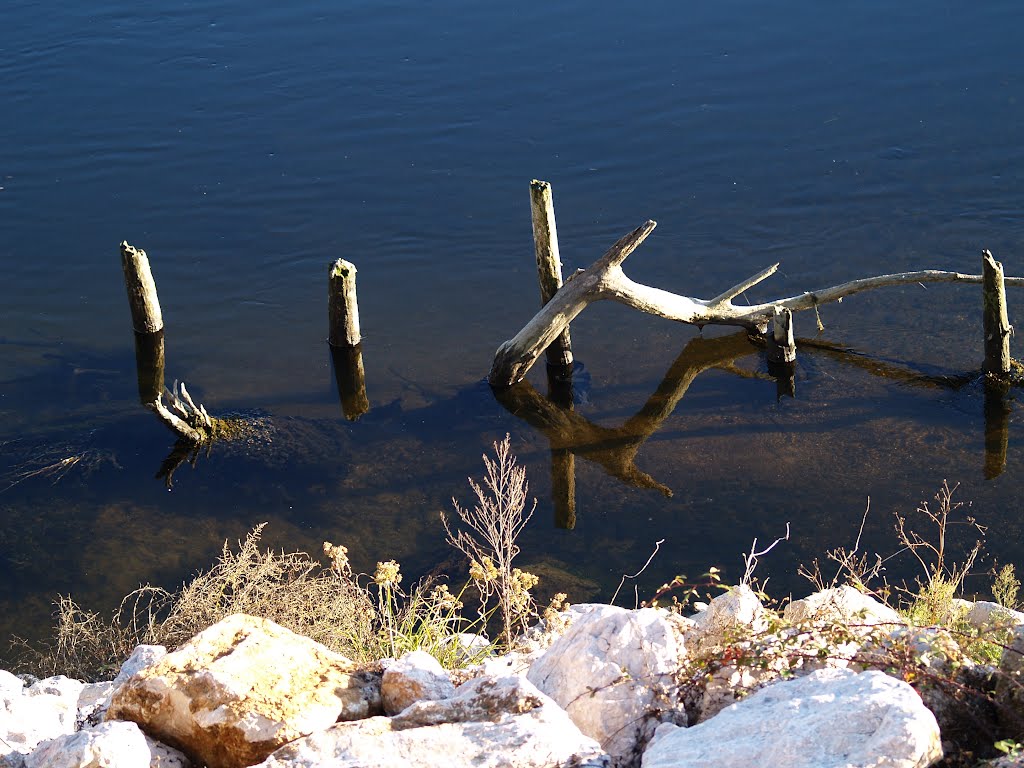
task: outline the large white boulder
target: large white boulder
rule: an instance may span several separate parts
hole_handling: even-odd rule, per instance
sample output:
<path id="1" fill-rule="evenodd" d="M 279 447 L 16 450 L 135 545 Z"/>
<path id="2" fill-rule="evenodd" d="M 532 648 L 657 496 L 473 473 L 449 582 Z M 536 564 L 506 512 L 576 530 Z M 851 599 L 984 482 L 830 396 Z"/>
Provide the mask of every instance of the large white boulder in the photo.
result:
<path id="1" fill-rule="evenodd" d="M 381 685 L 381 697 L 385 715 L 397 714 L 416 701 L 445 699 L 454 695 L 455 689 L 448 674 L 435 658 L 423 651 L 415 651 L 407 654 L 397 661 L 389 665 L 383 674 Z"/>
<path id="2" fill-rule="evenodd" d="M 677 706 L 675 677 L 685 651 L 678 632 L 661 611 L 654 609 L 628 610 L 611 606 L 599 606 L 576 617 L 570 627 L 531 665 L 527 677 L 532 683 L 562 706 L 583 733 L 597 740 L 612 757 L 614 766 L 636 765 L 644 747 L 658 724 L 667 716 L 685 723 L 685 714 Z"/>
<path id="3" fill-rule="evenodd" d="M 729 707 L 710 720 L 687 729 L 663 725 L 644 754 L 642 768 L 750 768 L 754 766 L 785 766 L 789 768 L 925 768 L 942 758 L 939 729 L 935 718 L 908 684 L 875 671 L 856 673 L 847 669 L 821 669 L 801 678 L 774 684 Z"/>
<path id="4" fill-rule="evenodd" d="M 208 628 L 174 652 L 135 673 L 115 690 L 105 718 L 136 721 L 149 735 L 179 749 L 207 768 L 240 768 L 259 762 L 281 745 L 339 721 L 360 718 L 380 712 L 379 676 L 356 672 L 352 662 L 320 644 L 292 632 L 268 620 L 236 614 Z"/>
<path id="5" fill-rule="evenodd" d="M 455 696 L 445 700 L 416 702 L 393 718 L 379 717 L 339 724 L 286 745 L 269 756 L 258 768 L 431 768 L 608 768 L 608 757 L 593 740 L 585 737 L 558 706 L 520 676 L 500 678 L 477 678 L 459 686 Z"/>

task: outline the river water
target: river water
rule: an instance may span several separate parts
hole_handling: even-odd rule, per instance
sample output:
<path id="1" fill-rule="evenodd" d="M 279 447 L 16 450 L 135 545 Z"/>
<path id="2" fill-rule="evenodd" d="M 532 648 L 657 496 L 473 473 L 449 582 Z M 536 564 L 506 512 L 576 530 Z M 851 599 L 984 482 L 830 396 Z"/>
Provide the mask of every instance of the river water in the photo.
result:
<path id="1" fill-rule="evenodd" d="M 633 280 L 706 299 L 776 261 L 781 270 L 745 297 L 759 302 L 874 274 L 929 268 L 979 273 L 981 249 L 990 248 L 1012 276 L 1024 274 L 1021 11 L 1013 0 L 984 3 L 651 2 L 629 9 L 614 3 L 310 2 L 299 6 L 231 0 L 140 5 L 106 0 L 54 10 L 11 0 L 0 29 L 0 496 L 0 600 L 3 635 L 41 633 L 58 592 L 104 612 L 141 581 L 173 586 L 261 521 L 273 546 L 315 551 L 324 539 L 347 544 L 359 569 L 395 557 L 412 577 L 450 557 L 438 516 L 482 469 L 480 455 L 507 433 L 538 499 L 520 560 L 574 600 L 607 599 L 623 574 L 639 570 L 659 539 L 665 543 L 638 583 L 641 597 L 679 573 L 695 578 L 714 564 L 736 581 L 755 536 L 762 547 L 791 527 L 792 536 L 757 565 L 774 594 L 807 589 L 794 570 L 833 547 L 853 544 L 870 496 L 862 548 L 885 555 L 896 551 L 893 512 L 910 513 L 947 479 L 989 533 L 983 571 L 997 562 L 1024 562 L 1017 489 L 1023 476 L 1018 409 L 1010 396 L 1006 458 L 986 451 L 983 388 L 937 386 L 936 377 L 969 377 L 981 365 L 980 290 L 975 286 L 910 286 L 862 294 L 821 309 L 822 332 L 810 312 L 797 315 L 797 335 L 823 343 L 800 351 L 792 396 L 781 393 L 759 350 L 728 331 L 690 328 L 601 302 L 574 322 L 575 407 L 549 413 L 543 371 L 530 374 L 531 390 L 498 400 L 483 382 L 497 344 L 517 333 L 538 307 L 527 188 L 534 177 L 552 182 L 564 269 L 585 268 L 619 237 L 650 218 L 659 228 L 624 265 Z M 171 490 L 157 475 L 174 439 L 137 401 L 133 339 L 117 254 L 122 239 L 148 250 L 167 323 L 167 380 L 182 379 L 213 414 L 242 413 L 274 425 L 273 442 L 217 447 L 176 469 Z M 326 266 L 339 257 L 357 264 L 368 412 L 354 421 L 343 415 L 327 345 Z M 892 580 L 915 576 L 906 555 L 887 562 Z M 572 454 L 572 521 L 564 485 Z M 1011 323 L 1021 297 L 1010 292 Z"/>

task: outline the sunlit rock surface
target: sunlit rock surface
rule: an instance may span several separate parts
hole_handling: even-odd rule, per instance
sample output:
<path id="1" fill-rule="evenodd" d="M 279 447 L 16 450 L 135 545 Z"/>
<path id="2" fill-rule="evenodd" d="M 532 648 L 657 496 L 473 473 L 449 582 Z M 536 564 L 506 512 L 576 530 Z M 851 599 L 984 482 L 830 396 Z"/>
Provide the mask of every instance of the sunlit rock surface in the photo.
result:
<path id="1" fill-rule="evenodd" d="M 784 611 L 784 617 L 788 622 L 797 623 L 810 621 L 831 622 L 839 621 L 851 625 L 873 626 L 882 625 L 902 625 L 907 622 L 892 608 L 848 585 L 817 592 L 803 599 L 791 602 Z"/>
<path id="2" fill-rule="evenodd" d="M 299 737 L 328 727 L 336 721 L 362 718 L 380 711 L 379 682 L 369 675 L 354 672 L 354 665 L 346 658 L 309 639 L 297 635 L 271 621 L 236 614 L 203 631 L 179 649 L 137 672 L 115 691 L 106 718 L 136 721 L 149 735 L 178 748 L 209 768 L 239 768 L 257 763 L 281 745 Z"/>
<path id="3" fill-rule="evenodd" d="M 448 674 L 435 659 L 424 651 L 416 651 L 407 654 L 397 661 L 389 665 L 382 675 L 381 694 L 384 712 L 387 716 L 397 714 L 416 701 L 428 701 L 449 698 L 455 694 L 455 688 Z"/>

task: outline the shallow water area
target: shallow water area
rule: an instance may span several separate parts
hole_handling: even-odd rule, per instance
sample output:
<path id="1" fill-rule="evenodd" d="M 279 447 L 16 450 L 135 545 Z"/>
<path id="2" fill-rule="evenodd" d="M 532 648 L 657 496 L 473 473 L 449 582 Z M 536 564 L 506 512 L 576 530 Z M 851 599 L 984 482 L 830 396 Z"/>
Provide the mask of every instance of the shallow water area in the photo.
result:
<path id="1" fill-rule="evenodd" d="M 616 240 L 650 217 L 659 227 L 623 265 L 632 280 L 706 299 L 777 261 L 780 271 L 736 301 L 761 302 L 876 274 L 931 268 L 980 273 L 982 248 L 991 249 L 1010 275 L 1024 275 L 1022 73 L 1018 8 L 1008 0 L 983 6 L 863 3 L 855 7 L 655 2 L 636 14 L 607 3 L 498 8 L 469 3 L 308 4 L 301 8 L 225 0 L 152 11 L 109 0 L 47 16 L 27 2 L 9 3 L 0 40 L 0 147 L 0 265 L 0 606 L 0 637 L 45 635 L 53 596 L 69 592 L 90 609 L 108 610 L 141 581 L 173 586 L 262 521 L 271 545 L 316 552 L 325 539 L 347 545 L 358 570 L 394 557 L 409 578 L 450 561 L 438 513 L 471 496 L 465 478 L 482 474 L 480 455 L 508 432 L 539 506 L 521 541 L 523 566 L 543 569 L 545 595 L 570 585 L 570 600 L 609 598 L 623 573 L 636 573 L 660 539 L 666 542 L 637 585 L 642 598 L 680 572 L 697 577 L 713 564 L 735 581 L 754 537 L 763 546 L 791 527 L 792 535 L 758 566 L 773 595 L 806 590 L 795 567 L 855 539 L 870 496 L 863 546 L 884 556 L 896 550 L 892 512 L 909 513 L 947 479 L 990 533 L 982 572 L 996 561 L 1024 563 L 1016 488 L 1021 480 L 1019 392 L 1011 392 L 1000 428 L 1009 438 L 1004 461 L 978 384 L 946 385 L 942 378 L 968 381 L 981 363 L 980 289 L 969 284 L 891 287 L 834 303 L 795 318 L 801 345 L 790 390 L 770 373 L 762 350 L 730 329 L 682 327 L 606 301 L 589 307 L 571 326 L 578 369 L 573 408 L 551 402 L 542 365 L 499 398 L 483 383 L 496 347 L 527 323 L 538 304 L 528 196 L 530 178 L 552 182 L 564 271 L 587 267 Z M 116 249 L 123 239 L 149 252 L 166 322 L 166 380 L 181 379 L 213 415 L 239 414 L 267 425 L 265 440 L 217 444 L 165 475 L 174 437 L 138 403 L 134 346 Z M 326 272 L 336 257 L 357 264 L 368 412 L 345 418 L 327 345 Z M 889 561 L 891 579 L 913 578 L 913 562 Z M 1011 323 L 1024 296 L 1010 289 Z"/>

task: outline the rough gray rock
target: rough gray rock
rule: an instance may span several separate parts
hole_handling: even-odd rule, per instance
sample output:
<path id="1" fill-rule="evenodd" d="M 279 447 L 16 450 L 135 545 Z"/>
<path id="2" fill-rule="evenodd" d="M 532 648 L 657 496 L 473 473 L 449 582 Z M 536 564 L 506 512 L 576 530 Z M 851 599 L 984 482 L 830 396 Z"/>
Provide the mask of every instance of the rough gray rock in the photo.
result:
<path id="1" fill-rule="evenodd" d="M 397 714 L 416 701 L 445 699 L 454 695 L 455 689 L 448 674 L 436 659 L 424 651 L 416 651 L 407 654 L 397 661 L 389 665 L 383 674 L 381 685 L 381 697 L 385 715 Z"/>
<path id="2" fill-rule="evenodd" d="M 476 678 L 459 687 L 452 699 L 416 702 L 394 718 L 377 717 L 340 724 L 285 745 L 260 764 L 260 768 L 437 768 L 608 768 L 608 758 L 595 741 L 582 735 L 563 710 L 521 677 L 512 676 L 503 678 Z"/>
<path id="3" fill-rule="evenodd" d="M 78 699 L 86 684 L 63 676 L 53 677 L 38 681 L 26 688 L 14 675 L 8 675 L 0 679 L 0 756 L 12 753 L 28 754 L 43 741 L 74 732 L 78 710 Z"/>
<path id="4" fill-rule="evenodd" d="M 707 722 L 685 729 L 661 725 L 643 757 L 642 768 L 750 768 L 754 766 L 785 766 L 789 768 L 925 768 L 942 758 L 937 721 L 910 686 L 880 672 L 855 673 L 845 669 L 822 669 L 798 679 L 772 685 L 731 706 Z"/>
<path id="5" fill-rule="evenodd" d="M 767 612 L 754 592 L 748 585 L 739 585 L 712 600 L 705 609 L 691 617 L 694 626 L 686 633 L 686 643 L 691 652 L 695 654 L 707 649 L 722 645 L 730 633 L 739 628 L 752 632 L 760 632 L 767 628 Z"/>
<path id="6" fill-rule="evenodd" d="M 531 665 L 527 678 L 564 708 L 582 732 L 598 741 L 611 756 L 615 766 L 637 765 L 644 746 L 659 722 L 669 715 L 677 722 L 685 723 L 685 715 L 677 705 L 675 675 L 685 651 L 677 630 L 657 609 L 626 610 L 612 606 L 600 606 L 575 618 L 571 626 Z"/>
<path id="7" fill-rule="evenodd" d="M 24 759 L 24 768 L 186 768 L 189 764 L 184 756 L 147 739 L 135 723 L 119 722 L 108 722 L 94 728 L 56 738 L 42 743 Z"/>
<path id="8" fill-rule="evenodd" d="M 785 607 L 784 617 L 788 622 L 797 623 L 810 621 L 831 622 L 839 621 L 851 625 L 862 625 L 866 627 L 881 625 L 901 626 L 907 623 L 894 609 L 848 585 L 844 585 L 817 592 L 801 600 L 794 601 Z"/>

